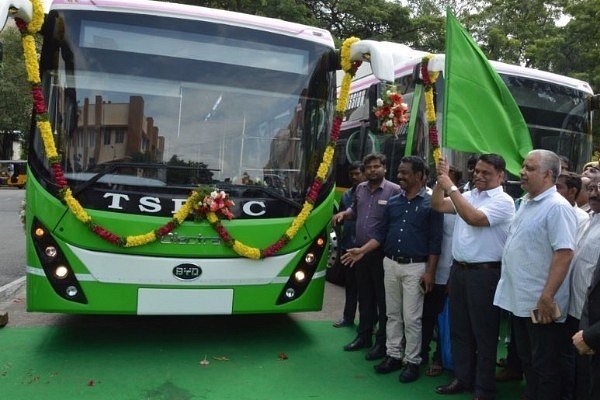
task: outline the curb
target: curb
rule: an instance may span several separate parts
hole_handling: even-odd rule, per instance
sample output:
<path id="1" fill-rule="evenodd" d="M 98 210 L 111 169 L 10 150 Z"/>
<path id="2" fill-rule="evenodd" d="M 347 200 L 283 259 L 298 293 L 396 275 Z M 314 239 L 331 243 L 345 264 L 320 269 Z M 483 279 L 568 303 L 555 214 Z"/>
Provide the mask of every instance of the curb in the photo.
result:
<path id="1" fill-rule="evenodd" d="M 24 276 L 0 287 L 0 302 L 5 301 L 9 297 L 13 295 L 20 290 L 25 286 L 26 277 Z"/>

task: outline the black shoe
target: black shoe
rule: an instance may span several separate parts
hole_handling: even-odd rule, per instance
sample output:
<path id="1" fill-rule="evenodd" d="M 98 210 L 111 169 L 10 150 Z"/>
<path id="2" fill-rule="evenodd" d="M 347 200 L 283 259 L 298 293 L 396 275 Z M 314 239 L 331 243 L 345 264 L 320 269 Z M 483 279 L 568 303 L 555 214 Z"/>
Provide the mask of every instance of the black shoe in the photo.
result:
<path id="1" fill-rule="evenodd" d="M 495 375 L 495 381 L 497 382 L 520 381 L 523 379 L 523 372 L 514 370 L 514 369 L 507 367 L 505 368 Z"/>
<path id="2" fill-rule="evenodd" d="M 469 390 L 469 388 L 464 386 L 465 385 L 461 384 L 459 380 L 455 378 L 449 384 L 436 387 L 435 391 L 439 394 L 456 394 L 464 392 Z"/>
<path id="3" fill-rule="evenodd" d="M 406 363 L 406 364 L 399 376 L 399 381 L 403 383 L 407 383 L 415 381 L 419 378 L 419 365 L 411 363 Z"/>
<path id="4" fill-rule="evenodd" d="M 388 356 L 386 356 L 384 360 L 379 364 L 374 366 L 375 371 L 380 374 L 386 374 L 401 369 L 403 365 L 402 360 Z"/>
<path id="5" fill-rule="evenodd" d="M 349 321 L 344 318 L 341 319 L 333 323 L 333 327 L 337 328 L 344 327 L 352 326 L 354 325 L 354 321 Z"/>
<path id="6" fill-rule="evenodd" d="M 371 347 L 372 343 L 371 340 L 360 336 L 358 336 L 350 343 L 344 346 L 343 349 L 346 351 L 355 351 L 359 350 L 363 348 L 367 348 Z"/>
<path id="7" fill-rule="evenodd" d="M 383 344 L 376 343 L 366 355 L 365 358 L 366 360 L 371 361 L 381 359 L 385 357 L 386 355 L 386 346 Z"/>

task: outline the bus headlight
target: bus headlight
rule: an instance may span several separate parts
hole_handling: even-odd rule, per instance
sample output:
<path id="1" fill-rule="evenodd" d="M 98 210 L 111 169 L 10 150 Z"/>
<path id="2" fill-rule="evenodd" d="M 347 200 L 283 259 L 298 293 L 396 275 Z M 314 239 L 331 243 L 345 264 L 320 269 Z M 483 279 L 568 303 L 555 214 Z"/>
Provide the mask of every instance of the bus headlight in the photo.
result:
<path id="1" fill-rule="evenodd" d="M 66 289 L 66 294 L 67 296 L 72 298 L 78 295 L 78 289 L 74 286 L 68 286 Z"/>
<path id="2" fill-rule="evenodd" d="M 49 257 L 52 258 L 56 257 L 57 253 L 57 251 L 56 247 L 52 246 L 47 246 L 45 250 L 45 254 Z"/>
<path id="3" fill-rule="evenodd" d="M 62 250 L 48 229 L 41 223 L 39 219 L 34 218 L 30 232 L 31 239 L 36 253 L 48 282 L 52 287 L 56 294 L 65 299 L 83 304 L 87 304 L 87 299 L 73 270 Z"/>
<path id="4" fill-rule="evenodd" d="M 289 277 L 276 302 L 277 305 L 282 305 L 298 298 L 304 293 L 311 281 L 320 261 L 324 257 L 324 253 L 327 246 L 327 235 L 324 230 L 314 239 L 310 246 L 306 249 L 304 254 Z"/>
<path id="5" fill-rule="evenodd" d="M 306 277 L 305 273 L 301 270 L 298 270 L 294 275 L 296 281 L 300 282 L 304 281 Z"/>
<path id="6" fill-rule="evenodd" d="M 311 253 L 307 253 L 305 257 L 305 262 L 309 265 L 313 265 L 315 262 L 316 258 L 314 254 L 315 253 L 309 252 Z"/>
<path id="7" fill-rule="evenodd" d="M 68 270 L 65 266 L 61 265 L 55 268 L 54 275 L 55 276 L 59 279 L 63 279 L 67 276 L 69 271 Z"/>

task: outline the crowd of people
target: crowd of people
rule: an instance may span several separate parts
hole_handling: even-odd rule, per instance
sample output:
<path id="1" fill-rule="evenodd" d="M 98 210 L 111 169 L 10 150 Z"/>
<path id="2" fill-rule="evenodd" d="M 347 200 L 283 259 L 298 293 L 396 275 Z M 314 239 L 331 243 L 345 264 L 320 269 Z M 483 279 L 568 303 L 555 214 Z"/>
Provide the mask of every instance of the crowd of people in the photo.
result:
<path id="1" fill-rule="evenodd" d="M 416 156 L 403 157 L 397 169 L 397 184 L 386 179 L 386 156 L 375 152 L 351 169 L 352 186 L 343 200 L 343 209 L 333 216 L 333 225 L 343 225 L 343 254 L 340 261 L 347 267 L 346 302 L 342 319 L 334 323 L 335 327 L 353 326 L 358 303 L 358 325 L 355 339 L 342 347 L 346 351 L 367 350 L 365 360 L 381 360 L 373 366 L 375 373 L 384 374 L 399 371 L 399 382 L 408 383 L 419 379 L 422 365 L 426 376 L 440 376 L 446 366 L 440 356 L 445 352 L 451 354 L 453 380 L 434 389 L 441 396 L 471 391 L 474 399 L 495 399 L 497 382 L 525 379 L 523 400 L 588 400 L 600 398 L 600 320 L 600 170 L 597 160 L 587 163 L 580 174 L 570 170 L 569 160 L 550 151 L 537 149 L 527 155 L 520 171 L 520 183 L 525 195 L 515 200 L 503 190 L 506 178 L 506 162 L 499 154 L 484 154 L 470 158 L 467 165 L 467 182 L 459 182 L 460 174 L 443 157 L 437 165 L 436 181 L 432 188 L 427 187 L 429 172 L 426 161 Z M 450 348 L 444 348 L 439 333 L 435 352 L 430 355 L 436 326 L 441 333 L 438 316 L 447 303 Z M 498 339 L 504 332 L 507 345 L 505 358 L 497 359 Z"/>

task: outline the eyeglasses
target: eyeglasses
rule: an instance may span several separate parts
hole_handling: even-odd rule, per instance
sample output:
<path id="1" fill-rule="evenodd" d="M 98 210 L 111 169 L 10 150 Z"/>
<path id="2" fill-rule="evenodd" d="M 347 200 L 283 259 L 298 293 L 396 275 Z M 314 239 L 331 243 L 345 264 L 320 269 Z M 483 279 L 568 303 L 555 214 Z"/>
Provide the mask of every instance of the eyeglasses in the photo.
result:
<path id="1" fill-rule="evenodd" d="M 588 192 L 593 192 L 595 190 L 599 192 L 600 192 L 600 181 L 599 183 L 589 184 L 586 188 Z"/>

